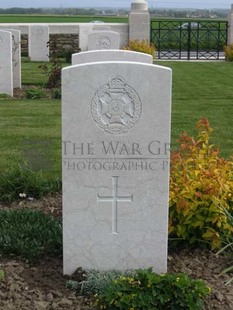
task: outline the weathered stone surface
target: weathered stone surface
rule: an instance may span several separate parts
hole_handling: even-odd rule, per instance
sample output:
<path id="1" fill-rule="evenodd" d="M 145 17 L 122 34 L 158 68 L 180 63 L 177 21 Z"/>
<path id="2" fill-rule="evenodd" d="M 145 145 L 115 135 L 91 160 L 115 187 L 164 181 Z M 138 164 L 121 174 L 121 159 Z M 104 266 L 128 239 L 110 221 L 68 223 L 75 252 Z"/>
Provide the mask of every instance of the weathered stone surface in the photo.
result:
<path id="1" fill-rule="evenodd" d="M 120 45 L 120 37 L 118 33 L 113 31 L 109 31 L 98 30 L 100 31 L 95 31 L 91 32 L 88 36 L 88 50 L 104 50 L 115 49 L 119 49 Z"/>
<path id="2" fill-rule="evenodd" d="M 21 88 L 21 35 L 20 31 L 12 29 L 8 29 L 7 31 L 11 32 L 12 36 L 12 59 L 13 77 L 13 88 Z"/>
<path id="3" fill-rule="evenodd" d="M 40 25 L 35 24 L 31 24 L 29 28 L 29 56 L 32 61 L 49 61 L 49 49 L 48 45 L 49 37 L 49 29 L 47 25 L 40 24 Z"/>
<path id="4" fill-rule="evenodd" d="M 62 90 L 63 98 L 62 102 L 63 178 L 63 232 L 64 274 L 72 274 L 77 268 L 107 270 L 114 269 L 124 270 L 128 269 L 153 267 L 156 272 L 166 272 L 167 266 L 169 157 L 171 102 L 171 69 L 149 64 L 118 62 L 113 61 L 71 66 L 62 70 Z"/>
<path id="5" fill-rule="evenodd" d="M 13 77 L 12 58 L 12 36 L 11 32 L 4 31 L 0 31 L 0 93 L 4 93 L 13 96 Z"/>

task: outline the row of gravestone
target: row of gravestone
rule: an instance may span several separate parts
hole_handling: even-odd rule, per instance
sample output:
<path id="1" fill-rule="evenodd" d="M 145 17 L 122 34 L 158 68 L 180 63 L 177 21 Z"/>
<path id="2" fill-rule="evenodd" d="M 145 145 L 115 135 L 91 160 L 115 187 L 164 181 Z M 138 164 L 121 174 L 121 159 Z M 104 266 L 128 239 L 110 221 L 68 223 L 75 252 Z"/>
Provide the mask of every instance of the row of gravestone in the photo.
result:
<path id="1" fill-rule="evenodd" d="M 171 69 L 154 65 L 151 56 L 130 51 L 105 50 L 81 52 L 72 56 L 72 66 L 62 69 L 62 146 L 63 218 L 63 252 L 64 274 L 71 274 L 78 268 L 104 270 L 122 270 L 153 267 L 157 273 L 166 272 L 167 263 L 168 214 L 169 178 L 169 154 L 171 111 Z"/>
<path id="2" fill-rule="evenodd" d="M 20 31 L 16 30 L 1 30 L 0 33 L 0 93 L 4 93 L 13 96 L 13 88 L 21 88 L 21 54 L 20 35 Z M 48 56 L 49 52 L 48 45 L 49 35 L 47 26 L 31 26 L 29 32 L 30 38 L 29 51 L 30 59 L 33 61 L 48 61 Z M 119 49 L 119 34 L 110 30 L 108 31 L 94 31 L 88 35 L 88 46 L 89 50 L 94 50 Z"/>
<path id="3" fill-rule="evenodd" d="M 168 194 L 169 174 L 169 152 L 171 105 L 171 69 L 153 65 L 151 56 L 135 52 L 118 50 L 103 50 L 73 54 L 71 66 L 62 70 L 62 107 L 63 173 L 63 234 L 64 274 L 71 274 L 80 266 L 86 269 L 94 269 L 104 270 L 117 269 L 124 270 L 128 269 L 153 267 L 156 272 L 165 272 L 167 263 Z M 1 77 L 0 86 L 4 88 L 3 92 L 7 93 L 9 84 L 13 85 L 13 74 L 15 79 L 14 85 L 20 87 L 14 70 L 20 63 L 18 48 L 14 48 L 13 41 L 19 42 L 20 32 L 10 31 L 0 31 L 0 59 Z"/>
<path id="4" fill-rule="evenodd" d="M 95 26 L 95 30 L 92 32 L 92 25 L 87 25 L 89 26 L 84 25 L 84 26 L 79 27 L 79 44 L 82 49 L 82 51 L 87 49 L 87 50 L 120 49 L 120 36 L 118 32 L 111 31 L 111 27 L 105 26 Z M 32 61 L 49 61 L 49 48 L 48 44 L 49 38 L 49 27 L 46 25 L 31 25 L 29 28 L 29 56 Z M 87 44 L 80 41 L 86 41 L 87 39 Z"/>

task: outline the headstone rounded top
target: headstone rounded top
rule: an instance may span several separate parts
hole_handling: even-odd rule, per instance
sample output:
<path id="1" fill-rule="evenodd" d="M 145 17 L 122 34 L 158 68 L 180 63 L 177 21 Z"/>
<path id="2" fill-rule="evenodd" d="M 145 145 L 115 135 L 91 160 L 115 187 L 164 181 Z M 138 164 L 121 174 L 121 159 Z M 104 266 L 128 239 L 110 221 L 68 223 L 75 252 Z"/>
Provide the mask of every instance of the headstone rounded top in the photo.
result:
<path id="1" fill-rule="evenodd" d="M 144 0 L 132 0 L 131 7 L 131 11 L 147 11 L 148 9 L 148 3 Z"/>

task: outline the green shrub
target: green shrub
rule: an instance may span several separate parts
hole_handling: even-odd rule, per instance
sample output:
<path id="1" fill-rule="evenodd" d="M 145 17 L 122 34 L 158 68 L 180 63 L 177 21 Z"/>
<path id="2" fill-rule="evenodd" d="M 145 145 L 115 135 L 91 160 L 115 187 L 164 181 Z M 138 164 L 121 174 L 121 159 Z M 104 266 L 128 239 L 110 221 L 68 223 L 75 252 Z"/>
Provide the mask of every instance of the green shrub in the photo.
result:
<path id="1" fill-rule="evenodd" d="M 130 40 L 127 47 L 124 47 L 123 50 L 129 50 L 144 53 L 149 54 L 154 58 L 155 58 L 155 54 L 156 50 L 155 45 L 154 47 L 153 43 L 150 43 L 146 40 Z"/>
<path id="2" fill-rule="evenodd" d="M 85 275 L 86 280 L 84 280 L 80 283 L 81 289 L 81 293 L 85 295 L 93 295 L 98 294 L 104 291 L 107 286 L 114 280 L 122 275 L 123 274 L 119 271 L 111 271 L 101 272 L 94 270 L 89 270 Z"/>
<path id="3" fill-rule="evenodd" d="M 75 46 L 73 46 L 69 49 L 63 49 L 61 53 L 60 54 L 61 57 L 64 58 L 66 63 L 71 63 L 72 61 L 72 54 L 77 53 L 81 51 L 81 49 L 78 49 L 78 50 L 73 47 Z"/>
<path id="4" fill-rule="evenodd" d="M 228 255 L 233 259 L 233 233 L 230 235 L 222 234 L 220 235 L 223 246 L 224 245 L 216 254 L 218 255 L 223 252 L 224 252 Z M 229 213 L 226 209 L 223 210 L 227 216 L 229 224 L 233 229 L 233 215 Z M 232 272 L 233 270 L 233 265 L 226 268 L 222 271 L 222 275 L 224 273 Z M 225 283 L 227 284 L 225 285 L 231 284 L 229 283 L 233 282 L 233 277 Z"/>
<path id="5" fill-rule="evenodd" d="M 0 282 L 3 281 L 3 280 L 5 276 L 4 271 L 2 270 L 0 270 Z"/>
<path id="6" fill-rule="evenodd" d="M 210 290 L 202 281 L 190 279 L 186 274 L 168 274 L 158 275 L 152 272 L 152 268 L 145 270 L 138 270 L 129 276 L 121 276 L 113 281 L 105 288 L 103 292 L 98 295 L 95 295 L 98 309 L 108 309 L 115 310 L 119 309 L 140 310 L 149 310 L 153 309 L 157 310 L 166 309 L 166 310 L 173 309 L 197 310 L 202 308 L 202 298 L 208 294 Z"/>
<path id="7" fill-rule="evenodd" d="M 61 74 L 62 64 L 60 59 L 58 58 L 54 58 L 49 62 L 51 63 L 47 64 L 39 65 L 38 67 L 42 69 L 47 77 L 48 79 L 46 85 L 49 88 L 56 88 L 61 86 Z"/>
<path id="8" fill-rule="evenodd" d="M 224 47 L 224 51 L 226 60 L 232 62 L 233 60 L 233 42 L 232 44 L 225 46 Z"/>
<path id="9" fill-rule="evenodd" d="M 52 91 L 52 98 L 55 99 L 61 99 L 61 89 L 59 88 L 54 88 Z"/>
<path id="10" fill-rule="evenodd" d="M 45 97 L 45 95 L 46 95 L 44 90 L 42 89 L 33 88 L 26 90 L 26 98 L 29 99 L 39 99 Z"/>
<path id="11" fill-rule="evenodd" d="M 233 229 L 229 222 L 226 214 L 221 207 L 223 207 L 231 213 L 233 212 L 233 205 L 232 201 L 233 193 L 233 162 L 225 160 L 219 156 L 219 151 L 212 146 L 209 142 L 209 137 L 212 131 L 207 119 L 203 119 L 198 122 L 197 127 L 199 132 L 196 139 L 185 134 L 179 139 L 180 144 L 179 149 L 171 154 L 170 198 L 169 233 L 172 238 L 181 238 L 191 244 L 199 240 L 208 241 L 213 249 L 221 246 L 221 234 L 228 236 L 232 235 Z"/>
<path id="12" fill-rule="evenodd" d="M 11 256 L 13 255 L 18 256 L 32 263 L 42 255 L 52 255 L 50 256 L 60 255 L 62 251 L 62 231 L 61 222 L 55 219 L 51 216 L 47 215 L 40 211 L 34 211 L 30 209 L 23 209 L 19 210 L 0 210 L 0 229 L 1 233 L 0 238 L 0 254 L 6 256 Z"/>
<path id="13" fill-rule="evenodd" d="M 61 188 L 61 184 L 60 180 L 49 180 L 44 177 L 42 172 L 35 173 L 25 165 L 25 166 L 18 164 L 13 166 L 4 172 L 0 174 L 0 201 L 9 203 L 20 198 L 20 194 L 24 194 L 28 197 L 39 198 L 49 193 L 54 192 L 59 192 Z"/>

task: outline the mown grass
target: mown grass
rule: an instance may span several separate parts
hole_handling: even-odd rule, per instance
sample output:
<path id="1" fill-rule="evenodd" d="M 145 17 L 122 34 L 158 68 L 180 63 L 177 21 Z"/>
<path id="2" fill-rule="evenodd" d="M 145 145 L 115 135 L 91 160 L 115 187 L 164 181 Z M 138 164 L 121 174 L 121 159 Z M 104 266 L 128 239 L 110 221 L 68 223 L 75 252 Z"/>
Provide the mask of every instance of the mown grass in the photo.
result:
<path id="1" fill-rule="evenodd" d="M 28 15 L 24 14 L 14 15 L 2 14 L 4 15 L 0 15 L 0 23 L 87 23 L 95 20 L 99 20 L 108 23 L 125 23 L 129 22 L 127 17 L 123 17 L 111 16 L 109 17 L 105 16 L 101 16 L 93 15 L 95 16 L 69 15 L 70 16 L 64 15 Z"/>
<path id="2" fill-rule="evenodd" d="M 175 145 L 175 142 L 182 132 L 187 131 L 192 134 L 195 134 L 195 123 L 201 118 L 206 117 L 209 119 L 211 126 L 214 130 L 212 136 L 212 141 L 216 146 L 220 147 L 221 155 L 226 158 L 233 154 L 233 138 L 232 140 L 233 126 L 232 118 L 233 112 L 233 94 L 232 87 L 233 63 L 223 62 L 172 62 L 156 61 L 157 64 L 170 67 L 173 71 L 173 85 L 172 128 L 172 144 Z"/>
<path id="3" fill-rule="evenodd" d="M 176 145 L 176 141 L 182 132 L 186 131 L 190 134 L 195 134 L 195 125 L 200 118 L 207 117 L 209 120 L 214 130 L 212 137 L 212 141 L 215 145 L 220 147 L 221 155 L 227 158 L 233 154 L 233 141 L 232 137 L 233 127 L 232 117 L 233 113 L 233 96 L 232 85 L 233 67 L 232 63 L 222 62 L 169 62 L 157 61 L 156 64 L 167 66 L 173 69 L 173 90 L 172 123 L 172 147 Z M 14 163 L 21 160 L 24 146 L 25 140 L 41 140 L 50 141 L 51 147 L 51 158 L 52 166 L 51 170 L 45 173 L 50 177 L 60 177 L 61 173 L 61 104 L 60 100 L 48 99 L 32 100 L 26 99 L 12 99 L 2 98 L 0 101 L 0 171 L 4 171 Z M 39 63 L 32 63 L 27 61 L 22 63 L 22 79 L 24 84 L 44 85 L 46 81 L 44 74 L 38 67 Z"/>
<path id="4" fill-rule="evenodd" d="M 50 142 L 51 170 L 47 173 L 52 176 L 59 176 L 61 169 L 61 119 L 61 106 L 59 100 L 45 99 L 36 100 L 18 99 L 20 100 L 12 99 L 0 99 L 0 171 L 3 171 L 16 162 L 27 160 L 23 156 L 25 144 L 28 141 L 44 140 Z"/>

